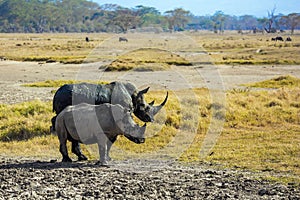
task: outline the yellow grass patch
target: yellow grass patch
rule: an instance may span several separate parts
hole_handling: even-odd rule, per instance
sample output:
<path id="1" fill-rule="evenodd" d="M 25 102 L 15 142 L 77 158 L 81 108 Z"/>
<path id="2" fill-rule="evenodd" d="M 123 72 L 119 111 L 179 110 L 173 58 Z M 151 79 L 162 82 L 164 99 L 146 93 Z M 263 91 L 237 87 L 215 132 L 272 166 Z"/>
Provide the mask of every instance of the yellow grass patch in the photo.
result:
<path id="1" fill-rule="evenodd" d="M 289 75 L 284 75 L 286 76 L 281 76 L 273 78 L 274 79 L 259 82 L 250 84 L 245 84 L 245 85 L 250 87 L 267 88 L 277 88 L 286 87 L 291 88 L 296 87 L 300 87 L 300 79 L 297 78 Z"/>
<path id="2" fill-rule="evenodd" d="M 200 32 L 191 34 L 192 38 L 193 38 L 208 52 L 212 59 L 215 64 L 252 64 L 256 65 L 263 64 L 300 64 L 300 56 L 299 58 L 300 50 L 299 48 L 300 44 L 300 35 L 292 35 L 293 41 L 291 42 L 271 41 L 271 38 L 275 36 L 271 34 L 252 34 L 242 35 L 230 32 L 221 35 L 215 34 L 205 34 Z M 284 39 L 290 35 L 283 35 Z"/>
<path id="3" fill-rule="evenodd" d="M 105 69 L 107 71 L 125 71 L 129 70 L 144 71 L 150 71 L 163 70 L 170 69 L 170 65 L 191 65 L 191 63 L 185 59 L 171 52 L 165 50 L 154 48 L 141 48 L 120 56 L 114 61 L 108 65 Z"/>

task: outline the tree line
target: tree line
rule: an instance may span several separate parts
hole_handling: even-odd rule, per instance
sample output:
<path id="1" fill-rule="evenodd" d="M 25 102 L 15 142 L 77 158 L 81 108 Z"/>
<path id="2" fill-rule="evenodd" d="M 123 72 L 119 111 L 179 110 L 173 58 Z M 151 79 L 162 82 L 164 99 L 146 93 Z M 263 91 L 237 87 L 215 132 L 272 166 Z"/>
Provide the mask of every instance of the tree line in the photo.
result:
<path id="1" fill-rule="evenodd" d="M 253 33 L 264 31 L 270 33 L 278 31 L 291 30 L 291 33 L 300 28 L 300 13 L 291 13 L 287 15 L 279 14 L 275 14 L 275 8 L 267 13 L 267 17 L 259 18 L 251 15 L 235 16 L 228 15 L 220 11 L 208 16 L 195 16 L 190 11 L 178 8 L 161 13 L 155 7 L 148 7 L 140 5 L 133 8 L 127 8 L 114 4 L 108 4 L 100 5 L 94 2 L 85 0 L 0 0 L 0 32 L 21 32 L 32 33 L 55 32 L 126 32 L 131 29 L 151 27 L 157 28 L 154 30 L 167 31 L 200 30 L 210 30 L 216 33 L 221 33 L 225 30 L 237 30 L 241 32 L 245 30 L 253 31 Z"/>

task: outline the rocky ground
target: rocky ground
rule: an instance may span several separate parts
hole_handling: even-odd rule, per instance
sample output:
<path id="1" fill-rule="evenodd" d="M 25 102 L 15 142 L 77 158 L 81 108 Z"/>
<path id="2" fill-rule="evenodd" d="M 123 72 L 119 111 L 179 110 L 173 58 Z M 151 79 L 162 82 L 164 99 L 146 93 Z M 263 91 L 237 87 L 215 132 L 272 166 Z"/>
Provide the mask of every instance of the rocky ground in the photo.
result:
<path id="1" fill-rule="evenodd" d="M 216 167 L 205 164 L 184 165 L 170 160 L 125 160 L 112 161 L 110 168 L 94 166 L 94 162 L 75 162 L 71 164 L 66 164 L 54 161 L 0 156 L 0 200 L 13 199 L 252 199 L 283 199 L 300 200 L 300 189 L 293 184 L 285 185 L 259 180 L 260 175 L 252 172 L 218 169 Z M 275 67 L 271 66 L 257 66 L 253 67 L 249 66 L 236 67 L 226 66 L 215 68 L 213 73 L 211 67 L 205 66 L 189 69 L 177 69 L 167 72 L 151 72 L 107 73 L 103 74 L 99 72 L 99 63 L 84 66 L 72 65 L 64 65 L 56 63 L 47 64 L 27 63 L 22 63 L 11 61 L 0 61 L 0 103 L 16 103 L 35 99 L 52 100 L 53 95 L 50 91 L 54 88 L 27 88 L 20 85 L 25 82 L 32 82 L 53 79 L 94 79 L 131 81 L 139 86 L 148 85 L 159 88 L 164 87 L 171 90 L 193 87 L 202 87 L 214 80 L 216 73 L 220 73 L 215 83 L 222 84 L 226 89 L 235 88 L 238 84 L 263 80 L 276 76 L 290 74 L 300 77 L 300 68 L 296 66 Z M 205 77 L 200 81 L 199 77 Z"/>
<path id="2" fill-rule="evenodd" d="M 296 200 L 300 199 L 300 190 L 292 185 L 283 185 L 259 180 L 254 173 L 229 170 L 221 170 L 205 164 L 191 165 L 184 165 L 171 161 L 143 160 L 112 161 L 110 167 L 101 167 L 94 165 L 94 162 L 76 162 L 68 164 L 58 162 L 28 159 L 20 159 L 0 157 L 0 199 L 91 199 L 244 199 L 285 199 Z"/>

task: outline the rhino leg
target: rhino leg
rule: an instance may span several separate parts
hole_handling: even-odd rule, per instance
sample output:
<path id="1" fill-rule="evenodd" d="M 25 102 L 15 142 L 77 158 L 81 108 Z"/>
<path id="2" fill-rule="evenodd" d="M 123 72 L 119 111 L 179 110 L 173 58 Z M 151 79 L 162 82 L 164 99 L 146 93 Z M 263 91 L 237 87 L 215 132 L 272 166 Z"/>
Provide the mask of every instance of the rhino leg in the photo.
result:
<path id="1" fill-rule="evenodd" d="M 117 138 L 117 134 L 115 137 L 111 138 L 108 140 L 107 141 L 107 155 L 106 155 L 108 160 L 110 161 L 111 159 L 109 155 L 110 150 L 113 144 L 116 140 Z"/>
<path id="2" fill-rule="evenodd" d="M 66 140 L 65 142 L 60 144 L 60 151 L 63 157 L 62 162 L 72 162 L 72 161 L 68 155 L 68 153 L 66 145 Z"/>
<path id="3" fill-rule="evenodd" d="M 76 155 L 78 156 L 78 161 L 87 160 L 88 160 L 86 156 L 83 154 L 82 154 L 79 143 L 78 141 L 73 140 L 72 143 L 72 152 Z"/>
<path id="4" fill-rule="evenodd" d="M 107 152 L 107 141 L 108 139 L 105 134 L 101 134 L 97 137 L 98 143 L 98 147 L 100 159 L 100 162 L 95 163 L 98 165 L 106 166 L 108 165 Z"/>
<path id="5" fill-rule="evenodd" d="M 63 123 L 62 118 L 59 118 L 57 130 L 56 129 L 60 144 L 59 150 L 60 148 L 60 153 L 61 153 L 63 157 L 62 162 L 72 162 L 72 161 L 68 155 L 68 152 L 66 144 L 67 144 L 67 130 Z"/>

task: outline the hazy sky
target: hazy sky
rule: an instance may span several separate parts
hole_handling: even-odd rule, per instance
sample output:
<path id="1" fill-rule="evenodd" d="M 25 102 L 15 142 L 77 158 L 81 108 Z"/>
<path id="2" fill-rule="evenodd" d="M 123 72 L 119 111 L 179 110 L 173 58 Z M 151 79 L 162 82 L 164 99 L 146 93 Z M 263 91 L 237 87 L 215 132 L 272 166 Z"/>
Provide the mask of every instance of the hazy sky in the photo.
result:
<path id="1" fill-rule="evenodd" d="M 221 10 L 226 14 L 239 16 L 246 14 L 254 15 L 258 17 L 262 17 L 267 16 L 267 12 L 272 10 L 276 6 L 275 14 L 288 14 L 294 12 L 300 13 L 300 0 L 139 0 L 141 1 L 135 0 L 91 0 L 101 5 L 109 3 L 113 4 L 117 4 L 125 7 L 132 8 L 138 5 L 142 5 L 156 8 L 162 13 L 168 10 L 171 10 L 175 8 L 182 8 L 191 11 L 195 15 L 213 15 L 216 11 Z"/>

